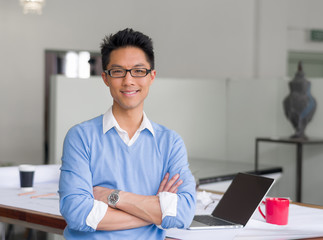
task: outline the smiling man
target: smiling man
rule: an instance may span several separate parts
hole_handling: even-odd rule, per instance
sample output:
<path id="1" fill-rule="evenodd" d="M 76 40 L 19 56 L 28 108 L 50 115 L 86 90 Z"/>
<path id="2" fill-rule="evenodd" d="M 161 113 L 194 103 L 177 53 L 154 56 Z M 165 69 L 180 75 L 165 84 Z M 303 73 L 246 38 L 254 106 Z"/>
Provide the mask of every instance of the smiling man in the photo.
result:
<path id="1" fill-rule="evenodd" d="M 194 215 L 195 207 L 195 181 L 188 167 L 187 155 L 184 143 L 177 133 L 149 120 L 143 110 L 144 106 L 144 101 L 156 76 L 156 71 L 154 67 L 154 53 L 151 39 L 147 36 L 131 29 L 125 29 L 105 38 L 101 44 L 102 64 L 103 68 L 102 79 L 109 89 L 114 103 L 105 114 L 72 127 L 67 134 L 64 143 L 59 187 L 60 201 L 60 211 L 68 224 L 64 232 L 64 238 L 70 239 L 164 239 L 166 228 L 185 228 L 189 226 Z"/>

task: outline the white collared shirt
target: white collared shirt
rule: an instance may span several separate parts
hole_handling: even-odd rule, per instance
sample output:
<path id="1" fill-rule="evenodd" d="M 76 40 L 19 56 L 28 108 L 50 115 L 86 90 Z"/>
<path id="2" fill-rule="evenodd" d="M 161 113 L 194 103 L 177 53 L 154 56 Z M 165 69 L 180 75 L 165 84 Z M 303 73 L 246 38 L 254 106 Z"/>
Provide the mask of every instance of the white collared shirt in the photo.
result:
<path id="1" fill-rule="evenodd" d="M 154 137 L 154 131 L 151 123 L 144 112 L 143 113 L 143 118 L 142 122 L 140 126 L 132 138 L 130 140 L 128 133 L 120 127 L 114 116 L 112 112 L 112 107 L 110 107 L 107 112 L 103 115 L 103 132 L 104 134 L 109 130 L 114 127 L 123 141 L 129 146 L 130 146 L 136 141 L 139 136 L 141 131 L 145 129 L 148 129 L 152 134 Z"/>

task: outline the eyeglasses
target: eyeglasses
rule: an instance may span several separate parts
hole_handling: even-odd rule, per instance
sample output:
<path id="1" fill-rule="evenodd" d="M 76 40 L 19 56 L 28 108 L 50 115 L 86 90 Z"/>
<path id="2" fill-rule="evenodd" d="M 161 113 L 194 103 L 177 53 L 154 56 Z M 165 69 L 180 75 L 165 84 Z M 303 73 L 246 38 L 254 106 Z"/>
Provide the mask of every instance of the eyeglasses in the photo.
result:
<path id="1" fill-rule="evenodd" d="M 144 77 L 148 75 L 152 70 L 152 69 L 141 68 L 125 69 L 121 68 L 117 68 L 115 69 L 111 69 L 103 71 L 113 78 L 123 78 L 126 76 L 127 72 L 130 72 L 131 76 L 134 77 Z"/>

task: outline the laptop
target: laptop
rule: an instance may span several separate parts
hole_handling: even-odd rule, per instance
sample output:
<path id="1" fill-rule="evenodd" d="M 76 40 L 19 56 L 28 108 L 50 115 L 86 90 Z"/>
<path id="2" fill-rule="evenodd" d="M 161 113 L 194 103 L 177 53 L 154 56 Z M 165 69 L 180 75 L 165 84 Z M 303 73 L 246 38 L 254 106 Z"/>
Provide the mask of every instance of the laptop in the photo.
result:
<path id="1" fill-rule="evenodd" d="M 235 177 L 227 190 L 213 211 L 211 215 L 195 215 L 192 223 L 188 229 L 196 230 L 199 229 L 234 228 L 243 228 L 247 223 L 258 206 L 271 187 L 274 181 L 274 179 L 261 176 L 244 173 L 238 173 Z"/>

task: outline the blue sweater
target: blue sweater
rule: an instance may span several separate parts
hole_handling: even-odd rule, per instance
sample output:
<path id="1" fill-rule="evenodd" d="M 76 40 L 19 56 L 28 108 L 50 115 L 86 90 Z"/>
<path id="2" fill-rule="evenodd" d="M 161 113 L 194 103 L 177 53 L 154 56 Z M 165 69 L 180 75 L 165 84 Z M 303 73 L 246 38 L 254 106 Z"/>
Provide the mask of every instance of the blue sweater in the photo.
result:
<path id="1" fill-rule="evenodd" d="M 99 186 L 122 190 L 143 195 L 156 195 L 160 184 L 166 173 L 170 172 L 170 178 L 178 172 L 183 182 L 178 191 L 177 215 L 175 217 L 169 216 L 164 217 L 161 227 L 166 228 L 187 228 L 191 223 L 195 210 L 195 181 L 188 166 L 186 149 L 182 140 L 176 133 L 158 124 L 152 122 L 155 136 L 148 130 L 144 129 L 134 144 L 127 147 L 113 127 L 103 135 L 102 116 L 93 119 L 72 127 L 67 134 L 64 142 L 59 190 L 60 198 L 60 210 L 68 225 L 64 232 L 65 239 L 164 239 L 165 231 L 152 224 L 147 226 L 133 229 L 117 231 L 98 231 L 86 225 L 86 219 L 92 208 L 94 200 L 93 193 L 93 186 Z"/>

